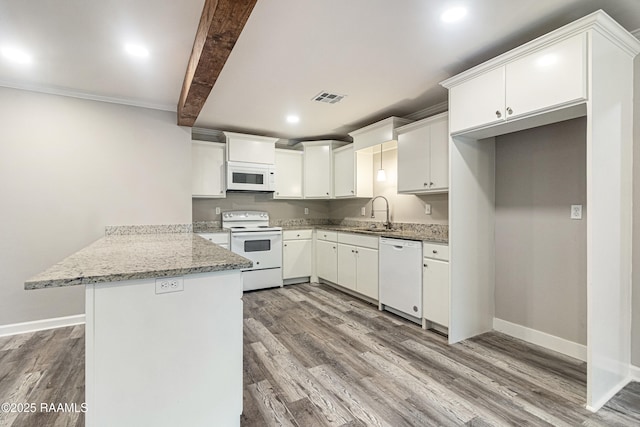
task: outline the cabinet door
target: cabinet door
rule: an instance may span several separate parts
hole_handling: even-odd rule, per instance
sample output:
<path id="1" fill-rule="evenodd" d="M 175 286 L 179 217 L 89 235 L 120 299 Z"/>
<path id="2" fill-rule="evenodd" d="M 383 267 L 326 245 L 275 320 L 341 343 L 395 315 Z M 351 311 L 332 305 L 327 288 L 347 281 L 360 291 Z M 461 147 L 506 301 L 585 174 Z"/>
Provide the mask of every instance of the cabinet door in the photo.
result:
<path id="1" fill-rule="evenodd" d="M 430 169 L 429 190 L 442 190 L 448 188 L 448 159 L 449 139 L 448 120 L 444 120 L 433 122 L 430 127 Z"/>
<path id="2" fill-rule="evenodd" d="M 449 277 L 448 262 L 424 258 L 423 267 L 423 317 L 428 320 L 448 328 L 449 324 Z"/>
<path id="3" fill-rule="evenodd" d="M 378 300 L 379 281 L 378 280 L 378 250 L 366 248 L 358 247 L 356 249 L 357 267 L 356 272 L 357 280 L 356 291 L 372 299 Z"/>
<path id="4" fill-rule="evenodd" d="M 430 126 L 426 125 L 421 127 L 413 129 L 398 135 L 398 148 L 397 152 L 398 158 L 397 165 L 397 192 L 409 192 L 424 191 L 428 189 L 430 180 L 429 177 L 429 164 Z"/>
<path id="5" fill-rule="evenodd" d="M 316 262 L 317 274 L 319 278 L 322 278 L 333 283 L 337 283 L 337 243 L 328 241 L 318 240 L 316 243 Z"/>
<path id="6" fill-rule="evenodd" d="M 303 164 L 303 153 L 300 151 L 278 149 L 275 153 L 275 186 L 274 199 L 298 199 L 303 197 L 302 186 Z"/>
<path id="7" fill-rule="evenodd" d="M 312 272 L 312 240 L 288 240 L 283 243 L 283 279 L 287 279 L 311 276 Z"/>
<path id="8" fill-rule="evenodd" d="M 333 152 L 334 165 L 334 195 L 336 198 L 341 197 L 355 197 L 355 162 L 353 148 L 354 147 L 351 146 L 339 149 Z"/>
<path id="9" fill-rule="evenodd" d="M 313 146 L 305 147 L 304 156 L 304 198 L 331 198 L 333 184 L 332 177 L 332 168 L 331 147 L 327 145 L 325 146 Z"/>
<path id="10" fill-rule="evenodd" d="M 220 198 L 226 196 L 225 189 L 225 149 L 223 144 L 210 143 L 204 142 L 193 142 L 191 147 L 192 167 L 192 197 Z"/>
<path id="11" fill-rule="evenodd" d="M 491 70 L 451 88 L 449 92 L 449 104 L 450 108 L 449 115 L 451 134 L 469 129 L 497 123 L 504 121 L 505 96 L 504 67 Z"/>
<path id="12" fill-rule="evenodd" d="M 351 290 L 356 290 L 356 281 L 357 277 L 356 264 L 356 255 L 354 246 L 342 244 L 338 244 L 338 279 L 337 284 Z"/>
<path id="13" fill-rule="evenodd" d="M 587 99 L 586 58 L 586 34 L 580 34 L 534 53 L 525 56 L 506 65 L 506 113 L 508 119 L 563 105 L 581 101 Z"/>

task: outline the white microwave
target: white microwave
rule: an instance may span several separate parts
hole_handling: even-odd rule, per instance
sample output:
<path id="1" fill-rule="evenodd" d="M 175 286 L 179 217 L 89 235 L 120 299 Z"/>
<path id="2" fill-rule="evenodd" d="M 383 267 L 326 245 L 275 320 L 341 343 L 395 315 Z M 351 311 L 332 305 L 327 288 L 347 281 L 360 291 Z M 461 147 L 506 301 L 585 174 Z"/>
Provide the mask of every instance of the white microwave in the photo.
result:
<path id="1" fill-rule="evenodd" d="M 275 169 L 274 165 L 264 164 L 227 161 L 227 190 L 234 191 L 250 191 L 271 192 L 275 191 Z"/>

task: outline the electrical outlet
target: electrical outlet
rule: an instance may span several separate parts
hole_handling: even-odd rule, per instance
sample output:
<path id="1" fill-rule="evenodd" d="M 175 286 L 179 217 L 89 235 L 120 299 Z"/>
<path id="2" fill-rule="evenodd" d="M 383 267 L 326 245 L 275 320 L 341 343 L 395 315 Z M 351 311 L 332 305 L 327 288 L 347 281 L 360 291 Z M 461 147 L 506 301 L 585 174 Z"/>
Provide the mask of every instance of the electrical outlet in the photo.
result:
<path id="1" fill-rule="evenodd" d="M 426 215 L 430 215 L 431 213 L 431 205 L 427 203 L 426 205 L 425 203 L 425 213 Z"/>
<path id="2" fill-rule="evenodd" d="M 172 278 L 162 278 L 156 279 L 155 286 L 156 287 L 155 292 L 157 294 L 169 293 L 176 292 L 180 292 L 184 290 L 184 282 L 182 277 L 174 277 Z"/>
<path id="3" fill-rule="evenodd" d="M 216 207 L 215 210 L 215 214 L 218 215 L 222 212 L 221 211 L 220 207 Z"/>
<path id="4" fill-rule="evenodd" d="M 304 214 L 307 215 L 309 214 L 309 210 L 306 206 L 304 209 Z"/>
<path id="5" fill-rule="evenodd" d="M 366 216 L 366 207 L 361 207 L 361 216 Z"/>
<path id="6" fill-rule="evenodd" d="M 571 205 L 571 209 L 570 218 L 572 219 L 581 220 L 582 218 L 582 205 Z"/>

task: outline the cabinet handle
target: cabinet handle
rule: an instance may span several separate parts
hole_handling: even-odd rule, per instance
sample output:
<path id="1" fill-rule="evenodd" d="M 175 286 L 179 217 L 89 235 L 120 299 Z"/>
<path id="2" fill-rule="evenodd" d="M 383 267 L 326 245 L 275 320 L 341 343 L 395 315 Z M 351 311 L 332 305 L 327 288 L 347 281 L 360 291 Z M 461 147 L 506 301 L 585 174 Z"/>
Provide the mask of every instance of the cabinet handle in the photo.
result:
<path id="1" fill-rule="evenodd" d="M 300 237 L 300 234 L 297 234 L 297 237 Z"/>
<path id="2" fill-rule="evenodd" d="M 333 245 L 333 249 L 336 249 L 335 245 L 334 247 Z"/>
<path id="3" fill-rule="evenodd" d="M 512 115 L 513 114 L 513 110 L 509 107 L 508 106 L 506 110 L 508 114 L 508 115 Z"/>
<path id="4" fill-rule="evenodd" d="M 351 190 L 352 195 L 354 192 L 354 190 Z"/>
<path id="5" fill-rule="evenodd" d="M 326 192 L 326 195 L 329 195 L 329 192 Z"/>
<path id="6" fill-rule="evenodd" d="M 433 250 L 432 252 L 433 254 L 437 254 L 439 252 L 437 250 Z"/>
<path id="7" fill-rule="evenodd" d="M 425 268 L 429 266 L 427 264 L 423 264 L 423 268 L 424 266 Z"/>
<path id="8" fill-rule="evenodd" d="M 434 184 L 433 182 L 430 182 L 429 185 L 430 189 Z"/>
<path id="9" fill-rule="evenodd" d="M 501 118 L 502 116 L 501 112 L 498 110 L 497 109 L 495 113 L 497 118 Z"/>
<path id="10" fill-rule="evenodd" d="M 279 192 L 276 192 L 276 195 L 279 195 Z"/>
<path id="11" fill-rule="evenodd" d="M 425 182 L 423 185 L 424 186 L 428 186 L 429 184 Z"/>
<path id="12" fill-rule="evenodd" d="M 353 253 L 355 253 L 355 251 L 353 250 L 350 251 Z"/>
<path id="13" fill-rule="evenodd" d="M 287 247 L 287 244 L 284 244 L 284 247 Z"/>

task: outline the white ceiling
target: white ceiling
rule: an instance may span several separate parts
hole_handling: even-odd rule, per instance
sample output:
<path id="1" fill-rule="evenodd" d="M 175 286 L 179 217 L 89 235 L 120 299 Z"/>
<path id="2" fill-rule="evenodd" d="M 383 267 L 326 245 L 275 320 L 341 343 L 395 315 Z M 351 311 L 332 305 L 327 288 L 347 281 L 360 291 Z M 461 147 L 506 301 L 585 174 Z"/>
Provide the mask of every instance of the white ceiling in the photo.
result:
<path id="1" fill-rule="evenodd" d="M 602 8 L 630 31 L 640 28 L 640 0 L 321 0 L 259 0 L 196 123 L 198 127 L 249 132 L 285 138 L 345 137 L 347 132 L 391 115 L 403 116 L 446 101 L 446 92 L 437 84 L 444 79 L 593 11 Z M 99 1 L 75 0 L 0 0 L 0 47 L 13 44 L 31 51 L 35 61 L 28 67 L 9 64 L 0 57 L 0 85 L 106 100 L 175 111 L 186 67 L 204 0 L 121 0 Z M 466 20 L 447 26 L 438 19 L 442 11 L 453 4 L 465 4 L 469 10 Z M 148 45 L 150 56 L 144 61 L 123 54 L 124 42 L 138 42 Z M 340 103 L 332 105 L 314 102 L 310 99 L 322 89 L 348 95 Z M 300 122 L 294 125 L 284 121 L 288 114 L 299 114 Z"/>
<path id="2" fill-rule="evenodd" d="M 0 0 L 0 47 L 15 46 L 28 51 L 34 59 L 30 66 L 9 63 L 0 56 L 0 86 L 4 86 L 71 95 L 175 111 L 202 9 L 205 0 L 108 0 Z M 123 51 L 125 43 L 143 43 L 151 53 L 147 59 L 129 57 Z"/>

